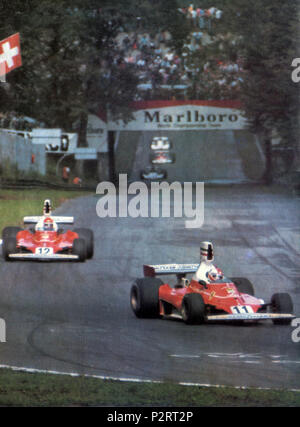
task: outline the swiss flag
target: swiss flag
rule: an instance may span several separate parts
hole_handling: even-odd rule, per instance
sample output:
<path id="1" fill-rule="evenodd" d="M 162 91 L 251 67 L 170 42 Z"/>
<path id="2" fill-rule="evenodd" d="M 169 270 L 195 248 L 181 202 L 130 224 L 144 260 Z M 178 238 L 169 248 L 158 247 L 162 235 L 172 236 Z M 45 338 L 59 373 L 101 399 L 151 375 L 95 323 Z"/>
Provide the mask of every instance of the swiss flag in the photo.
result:
<path id="1" fill-rule="evenodd" d="M 14 69 L 20 67 L 22 64 L 21 52 L 20 43 L 20 38 L 19 33 L 17 33 L 1 41 L 0 42 L 0 76 L 5 75 Z"/>

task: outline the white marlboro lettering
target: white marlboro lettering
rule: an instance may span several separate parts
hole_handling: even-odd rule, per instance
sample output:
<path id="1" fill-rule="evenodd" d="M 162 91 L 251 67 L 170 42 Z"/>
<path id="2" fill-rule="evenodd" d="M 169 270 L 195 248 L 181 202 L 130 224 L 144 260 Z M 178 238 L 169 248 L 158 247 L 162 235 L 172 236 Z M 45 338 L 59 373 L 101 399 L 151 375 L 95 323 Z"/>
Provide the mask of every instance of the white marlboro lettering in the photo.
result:
<path id="1" fill-rule="evenodd" d="M 183 101 L 149 101 L 142 103 L 133 103 L 133 120 L 127 123 L 121 121 L 115 122 L 111 117 L 108 121 L 107 125 L 109 130 L 113 131 L 124 130 L 128 131 L 167 130 L 172 130 L 176 131 L 185 130 L 231 130 L 246 129 L 247 122 L 240 104 L 236 101 L 190 101 L 190 103 Z"/>
<path id="2" fill-rule="evenodd" d="M 163 112 L 159 110 L 152 112 L 148 111 L 144 111 L 144 121 L 147 125 L 147 123 L 182 123 L 212 123 L 223 123 L 227 121 L 230 122 L 236 122 L 240 119 L 240 114 L 234 113 L 226 114 L 222 113 L 218 113 L 214 114 L 213 113 L 207 114 L 201 114 L 198 110 L 192 111 L 188 110 L 183 114 L 163 114 Z"/>

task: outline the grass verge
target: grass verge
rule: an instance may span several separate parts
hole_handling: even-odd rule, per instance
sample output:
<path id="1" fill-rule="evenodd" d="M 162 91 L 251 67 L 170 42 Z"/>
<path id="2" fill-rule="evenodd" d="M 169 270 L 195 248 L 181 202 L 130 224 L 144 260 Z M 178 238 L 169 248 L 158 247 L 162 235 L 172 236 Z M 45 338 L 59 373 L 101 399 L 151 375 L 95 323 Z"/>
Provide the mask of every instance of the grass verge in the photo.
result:
<path id="1" fill-rule="evenodd" d="M 169 407 L 238 406 L 252 407 L 257 406 L 300 406 L 300 392 L 277 390 L 243 389 L 238 389 L 226 387 L 209 387 L 185 386 L 172 383 L 138 383 L 107 380 L 81 376 L 75 377 L 42 373 L 28 373 L 6 369 L 0 369 L 0 405 L 5 406 L 124 406 L 165 406 Z"/>
<path id="2" fill-rule="evenodd" d="M 68 199 L 85 195 L 86 193 L 79 191 L 58 190 L 44 189 L 24 189 L 22 190 L 0 190 L 0 231 L 6 226 L 22 226 L 24 216 L 37 215 L 42 215 L 43 203 L 44 199 L 51 199 L 54 209 Z"/>

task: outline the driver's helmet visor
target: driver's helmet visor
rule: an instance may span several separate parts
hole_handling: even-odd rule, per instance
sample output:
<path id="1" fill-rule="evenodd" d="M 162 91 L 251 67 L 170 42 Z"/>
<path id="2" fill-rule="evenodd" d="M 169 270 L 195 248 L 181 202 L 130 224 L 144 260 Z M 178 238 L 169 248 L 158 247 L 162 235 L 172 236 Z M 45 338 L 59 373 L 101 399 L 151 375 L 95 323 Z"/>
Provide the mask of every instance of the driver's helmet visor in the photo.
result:
<path id="1" fill-rule="evenodd" d="M 204 257 L 209 261 L 212 261 L 214 257 L 213 250 L 212 244 L 211 246 L 210 244 L 207 248 L 203 247 L 201 247 L 200 254 Z"/>
<path id="2" fill-rule="evenodd" d="M 53 223 L 44 223 L 44 230 L 47 231 L 52 231 L 54 230 L 54 226 Z"/>
<path id="3" fill-rule="evenodd" d="M 211 245 L 210 244 L 207 250 L 207 260 L 213 260 L 213 250 Z"/>

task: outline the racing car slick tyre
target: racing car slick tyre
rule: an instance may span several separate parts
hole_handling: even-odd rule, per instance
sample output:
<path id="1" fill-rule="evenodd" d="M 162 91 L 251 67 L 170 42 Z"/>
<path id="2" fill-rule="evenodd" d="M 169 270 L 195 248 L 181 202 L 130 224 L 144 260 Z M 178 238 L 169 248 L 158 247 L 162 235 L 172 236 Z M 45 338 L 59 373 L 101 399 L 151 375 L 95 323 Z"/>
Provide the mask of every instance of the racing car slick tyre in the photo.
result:
<path id="1" fill-rule="evenodd" d="M 253 284 L 246 278 L 231 278 L 231 281 L 235 284 L 237 288 L 240 293 L 244 293 L 249 295 L 254 296 L 255 293 Z"/>
<path id="2" fill-rule="evenodd" d="M 291 298 L 289 294 L 287 293 L 275 293 L 271 298 L 271 311 L 274 313 L 278 313 L 293 314 L 293 303 Z M 273 319 L 273 323 L 277 325 L 288 325 L 291 323 L 291 319 Z"/>
<path id="3" fill-rule="evenodd" d="M 94 251 L 94 238 L 93 231 L 89 229 L 83 228 L 77 228 L 79 229 L 74 229 L 74 233 L 75 231 L 79 236 L 79 238 L 81 238 L 85 240 L 86 244 L 87 254 L 87 258 L 90 259 L 93 257 Z"/>
<path id="4" fill-rule="evenodd" d="M 78 255 L 79 259 L 80 262 L 84 262 L 86 260 L 87 256 L 87 249 L 85 240 L 81 238 L 77 238 L 79 239 L 74 239 L 73 244 L 73 254 Z"/>
<path id="5" fill-rule="evenodd" d="M 5 227 L 2 232 L 2 239 L 4 239 L 10 237 L 16 238 L 17 233 L 23 230 L 19 227 L 10 226 L 6 227 Z"/>
<path id="6" fill-rule="evenodd" d="M 17 251 L 16 243 L 16 239 L 13 237 L 8 237 L 4 239 L 3 238 L 2 249 L 3 258 L 7 261 L 13 261 L 11 260 L 13 259 L 9 258 L 9 254 L 16 253 Z"/>
<path id="7" fill-rule="evenodd" d="M 206 310 L 204 301 L 201 295 L 192 293 L 184 296 L 182 303 L 181 314 L 183 319 L 186 324 L 201 324 L 205 322 L 206 318 Z"/>
<path id="8" fill-rule="evenodd" d="M 130 297 L 130 301 L 131 307 L 133 311 L 138 318 L 155 318 L 159 317 L 159 289 L 163 284 L 162 280 L 155 278 L 143 278 L 141 279 L 137 279 L 133 284 L 131 288 Z"/>

